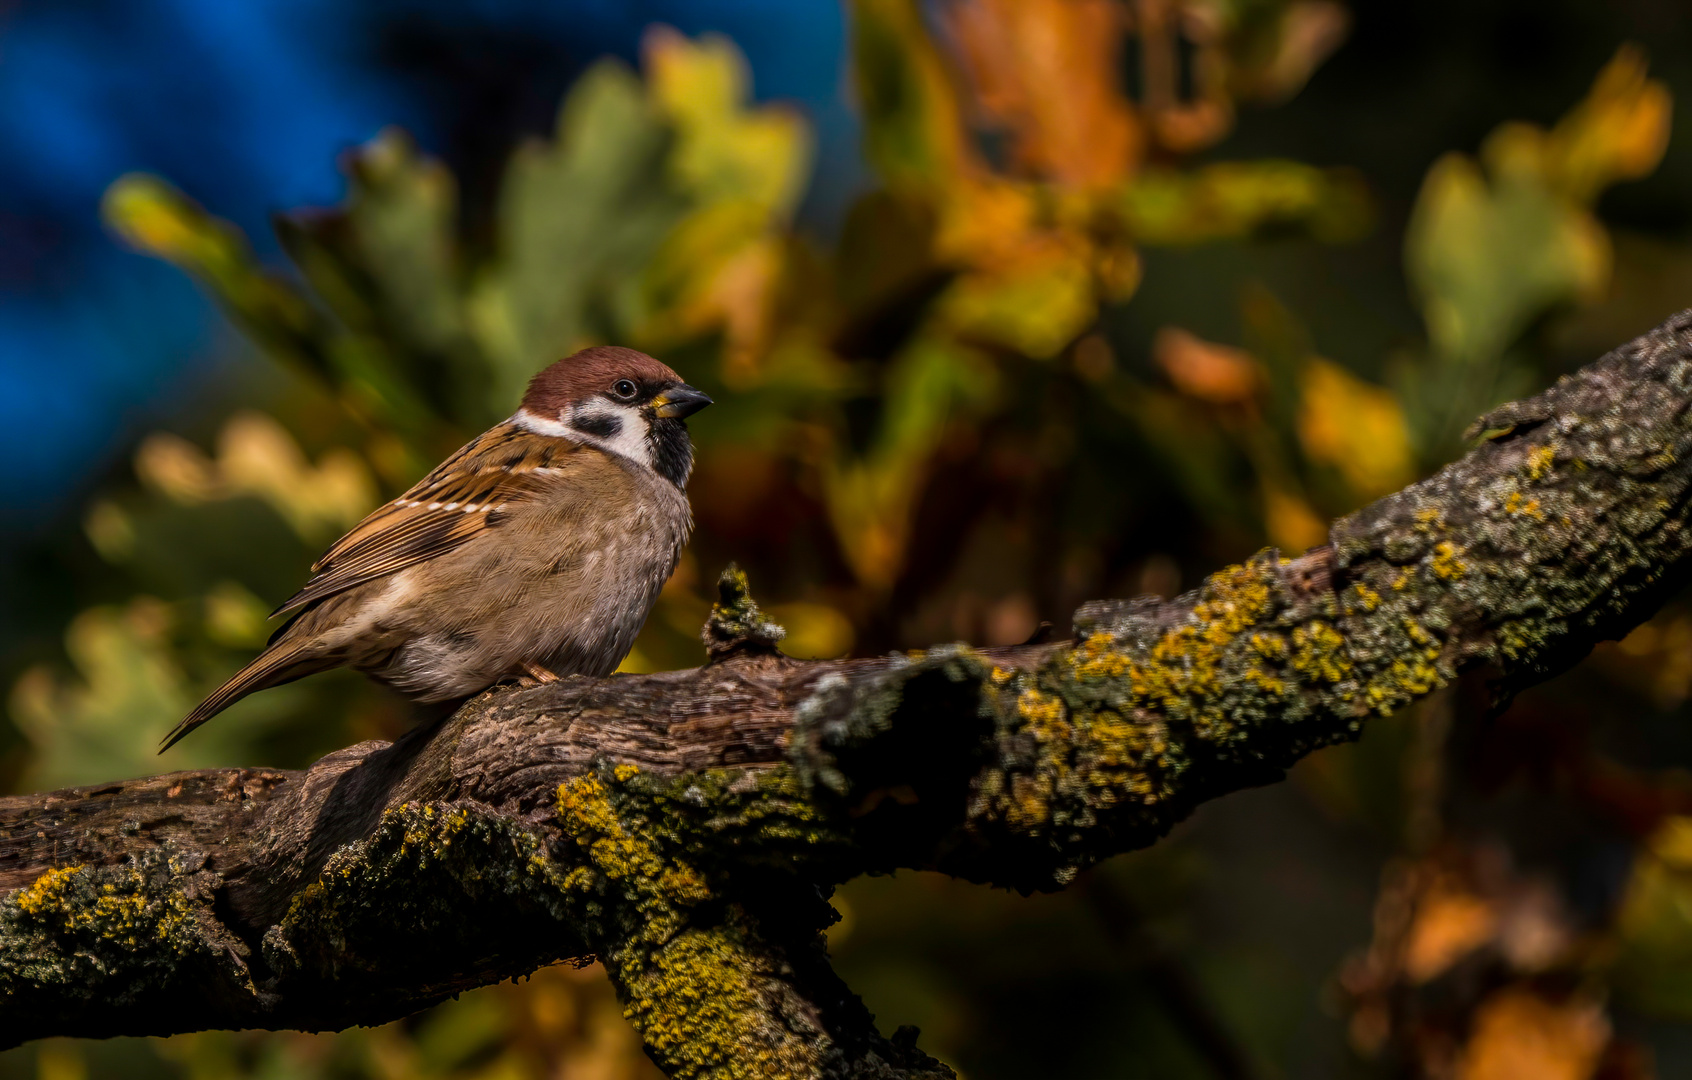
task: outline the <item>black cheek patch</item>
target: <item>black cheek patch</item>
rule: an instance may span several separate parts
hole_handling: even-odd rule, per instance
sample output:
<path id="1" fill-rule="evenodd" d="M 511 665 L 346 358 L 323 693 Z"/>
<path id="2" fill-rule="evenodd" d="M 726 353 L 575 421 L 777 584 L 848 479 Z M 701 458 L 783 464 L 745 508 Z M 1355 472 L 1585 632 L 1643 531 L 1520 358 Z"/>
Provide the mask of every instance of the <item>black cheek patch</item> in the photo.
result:
<path id="1" fill-rule="evenodd" d="M 621 432 L 622 420 L 614 415 L 599 414 L 586 416 L 572 420 L 572 425 L 576 430 L 594 437 L 608 440 L 614 438 Z"/>

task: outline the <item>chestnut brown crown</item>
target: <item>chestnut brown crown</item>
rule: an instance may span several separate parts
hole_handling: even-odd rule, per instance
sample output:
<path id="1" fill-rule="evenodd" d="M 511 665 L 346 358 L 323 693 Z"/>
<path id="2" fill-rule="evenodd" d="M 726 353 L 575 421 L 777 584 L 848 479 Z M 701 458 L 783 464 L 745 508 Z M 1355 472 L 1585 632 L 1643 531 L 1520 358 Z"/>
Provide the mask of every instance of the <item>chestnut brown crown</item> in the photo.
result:
<path id="1" fill-rule="evenodd" d="M 643 392 L 650 393 L 681 383 L 681 377 L 671 368 L 650 356 L 634 349 L 618 346 L 594 346 L 554 362 L 533 377 L 522 400 L 522 407 L 535 415 L 556 416 L 569 406 L 606 392 L 620 379 L 632 380 Z"/>

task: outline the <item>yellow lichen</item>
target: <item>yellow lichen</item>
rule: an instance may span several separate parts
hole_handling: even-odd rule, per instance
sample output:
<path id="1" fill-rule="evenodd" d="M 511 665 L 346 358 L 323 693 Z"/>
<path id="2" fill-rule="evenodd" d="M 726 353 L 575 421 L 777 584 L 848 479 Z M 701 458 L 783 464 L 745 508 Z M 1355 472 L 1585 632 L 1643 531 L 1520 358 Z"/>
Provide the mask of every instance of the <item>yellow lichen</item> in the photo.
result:
<path id="1" fill-rule="evenodd" d="M 1380 595 L 1363 582 L 1357 582 L 1352 590 L 1356 597 L 1358 606 L 1365 612 L 1373 612 L 1378 608 L 1381 602 Z"/>
<path id="2" fill-rule="evenodd" d="M 1088 787 L 1101 805 L 1114 805 L 1118 800 L 1115 791 L 1121 790 L 1147 804 L 1158 802 L 1162 794 L 1154 778 L 1154 771 L 1168 770 L 1172 765 L 1167 725 L 1161 718 L 1129 719 L 1112 709 L 1101 709 L 1092 715 L 1082 730 L 1077 749 Z"/>
<path id="3" fill-rule="evenodd" d="M 678 863 L 661 873 L 658 884 L 662 891 L 679 903 L 691 905 L 699 903 L 709 898 L 711 894 L 707 881 L 694 868 L 682 863 Z"/>
<path id="4" fill-rule="evenodd" d="M 1291 662 L 1293 669 L 1306 677 L 1308 681 L 1333 684 L 1340 681 L 1351 671 L 1351 662 L 1346 653 L 1344 636 L 1330 624 L 1319 620 L 1295 628 L 1293 635 L 1293 650 Z"/>
<path id="5" fill-rule="evenodd" d="M 1496 639 L 1501 650 L 1507 659 L 1514 660 L 1531 651 L 1543 642 L 1544 632 L 1523 620 L 1517 620 L 1501 624 L 1496 633 Z"/>
<path id="6" fill-rule="evenodd" d="M 557 816 L 564 829 L 608 883 L 616 885 L 631 903 L 645 914 L 647 934 L 659 939 L 674 931 L 682 920 L 675 908 L 695 905 L 711 895 L 707 880 L 692 867 L 660 850 L 658 843 L 643 830 L 626 826 L 611 802 L 610 793 L 599 777 L 589 774 L 563 783 L 557 792 Z M 571 891 L 592 885 L 593 874 L 572 872 L 565 877 L 564 887 Z"/>
<path id="7" fill-rule="evenodd" d="M 87 868 L 81 865 L 48 870 L 33 882 L 13 895 L 12 902 L 24 913 L 38 916 L 61 905 L 66 891 Z"/>
<path id="8" fill-rule="evenodd" d="M 1033 830 L 1046 823 L 1050 816 L 1050 800 L 1053 793 L 1053 785 L 1050 777 L 1038 775 L 1018 774 L 1011 777 L 1011 798 L 1006 810 L 1006 822 L 1016 829 L 1026 831 Z"/>
<path id="9" fill-rule="evenodd" d="M 560 819 L 571 834 L 578 837 L 585 834 L 621 834 L 622 828 L 611 805 L 604 785 L 596 776 L 586 775 L 566 782 L 559 787 L 557 795 L 557 811 Z"/>
<path id="10" fill-rule="evenodd" d="M 1401 567 L 1391 584 L 1391 588 L 1395 591 L 1403 591 L 1410 583 L 1413 579 L 1414 575 L 1410 567 Z"/>
<path id="11" fill-rule="evenodd" d="M 1527 455 L 1527 472 L 1529 479 L 1536 481 L 1543 479 L 1550 471 L 1555 458 L 1555 450 L 1550 444 L 1536 448 Z"/>
<path id="12" fill-rule="evenodd" d="M 93 869 L 85 865 L 49 870 L 8 899 L 16 909 L 59 934 L 91 934 L 126 950 L 140 949 L 145 939 L 167 940 L 188 926 L 192 918 L 187 902 L 179 890 L 171 889 L 156 895 L 140 869 L 108 872 L 119 874 L 119 879 L 102 882 L 90 901 L 81 891 Z"/>
<path id="13" fill-rule="evenodd" d="M 1507 498 L 1504 505 L 1505 512 L 1514 515 L 1523 515 L 1531 517 L 1537 520 L 1543 520 L 1543 515 L 1540 509 L 1540 501 L 1535 498 L 1525 498 L 1518 492 L 1512 492 Z"/>
<path id="14" fill-rule="evenodd" d="M 728 1078 L 814 1074 L 823 1040 L 820 1032 L 797 1032 L 771 1019 L 761 990 L 781 979 L 780 962 L 749 942 L 731 906 L 727 923 L 708 927 L 693 926 L 685 910 L 714 896 L 706 875 L 677 857 L 649 815 L 652 804 L 636 800 L 627 804 L 598 776 L 588 775 L 565 782 L 556 793 L 558 820 L 594 868 L 576 867 L 565 879 L 566 888 L 610 890 L 609 896 L 639 915 L 638 930 L 611 949 L 604 958 L 622 985 L 628 1019 L 637 1027 L 648 1050 L 670 1076 Z M 771 777 L 761 785 L 766 794 L 803 795 L 791 775 Z M 778 813 L 767 799 L 753 799 L 743 813 L 726 818 L 756 822 L 759 811 Z M 1041 703 L 1030 706 L 1037 719 L 1062 724 L 1061 711 Z M 639 773 L 631 767 L 617 767 L 611 771 L 618 783 L 627 783 Z M 695 778 L 695 783 L 712 784 L 710 772 Z"/>
<path id="15" fill-rule="evenodd" d="M 1150 652 L 1149 663 L 1134 670 L 1137 693 L 1169 707 L 1191 695 L 1212 695 L 1220 688 L 1218 680 L 1225 649 L 1239 634 L 1255 625 L 1269 607 L 1272 592 L 1260 567 L 1249 565 L 1233 567 L 1213 575 L 1206 583 L 1204 598 L 1196 605 L 1188 622 L 1162 636 Z"/>
<path id="16" fill-rule="evenodd" d="M 1127 672 L 1132 664 L 1131 659 L 1115 647 L 1115 643 L 1108 633 L 1096 632 L 1085 639 L 1075 653 L 1075 672 L 1077 677 L 1088 680 L 1116 678 Z"/>
<path id="17" fill-rule="evenodd" d="M 1442 541 L 1435 546 L 1431 566 L 1435 575 L 1446 581 L 1457 581 L 1466 576 L 1468 569 L 1465 563 L 1459 558 L 1456 546 L 1450 541 Z"/>
<path id="18" fill-rule="evenodd" d="M 1270 633 L 1254 633 L 1251 639 L 1251 644 L 1258 655 L 1265 659 L 1278 662 L 1285 659 L 1288 651 L 1287 643 L 1284 637 L 1278 634 Z"/>
<path id="19" fill-rule="evenodd" d="M 736 927 L 728 926 L 705 929 L 685 929 L 654 950 L 624 950 L 614 960 L 629 998 L 624 1015 L 636 1026 L 649 1050 L 672 1078 L 746 1078 L 817 1075 L 819 1053 L 828 1044 L 820 1031 L 799 1031 L 764 1020 L 769 1008 L 760 991 L 779 980 L 779 962 L 750 948 Z"/>
<path id="20" fill-rule="evenodd" d="M 1063 700 L 1057 696 L 1044 694 L 1031 686 L 1018 696 L 1018 712 L 1026 722 L 1026 729 L 1040 742 L 1054 743 L 1068 740 L 1071 726 L 1066 722 Z"/>

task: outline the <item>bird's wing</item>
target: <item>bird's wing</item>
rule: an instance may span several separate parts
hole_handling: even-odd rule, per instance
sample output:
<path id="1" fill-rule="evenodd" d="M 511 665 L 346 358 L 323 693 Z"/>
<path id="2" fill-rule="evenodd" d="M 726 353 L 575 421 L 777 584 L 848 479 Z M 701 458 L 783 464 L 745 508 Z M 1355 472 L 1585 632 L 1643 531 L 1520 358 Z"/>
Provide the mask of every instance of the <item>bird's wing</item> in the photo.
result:
<path id="1" fill-rule="evenodd" d="M 530 432 L 505 422 L 471 441 L 403 494 L 371 513 L 337 542 L 311 567 L 314 573 L 303 588 L 275 611 L 273 615 L 296 609 L 457 548 L 507 520 L 514 505 L 533 498 L 563 472 L 578 466 L 584 447 L 570 440 Z"/>

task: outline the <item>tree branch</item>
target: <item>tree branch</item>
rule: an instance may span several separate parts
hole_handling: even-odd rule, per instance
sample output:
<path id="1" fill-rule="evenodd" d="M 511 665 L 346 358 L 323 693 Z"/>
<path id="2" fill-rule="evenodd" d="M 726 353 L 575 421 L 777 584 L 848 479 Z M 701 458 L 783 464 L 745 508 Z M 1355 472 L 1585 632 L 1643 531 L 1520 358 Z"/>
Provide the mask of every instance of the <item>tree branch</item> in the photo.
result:
<path id="1" fill-rule="evenodd" d="M 827 662 L 786 660 L 734 572 L 705 632 L 712 662 L 697 670 L 492 690 L 434 726 L 334 753 L 303 772 L 218 769 L 0 800 L 0 1034 L 7 1043 L 48 1035 L 160 1034 L 212 1027 L 335 1028 L 394 1019 L 461 991 L 571 957 L 601 957 L 650 1053 L 672 1076 L 946 1076 L 904 1030 L 887 1040 L 829 968 L 822 942 L 831 888 L 859 874 L 917 867 L 1026 891 L 1064 887 L 1083 866 L 1154 841 L 1205 799 L 1277 779 L 1291 762 L 1485 663 L 1497 669 L 1501 694 L 1549 677 L 1649 615 L 1687 563 L 1692 313 L 1686 313 L 1533 398 L 1482 418 L 1490 439 L 1443 472 L 1334 524 L 1330 543 L 1289 561 L 1267 551 L 1175 601 L 1096 601 L 1079 610 L 1072 641 L 998 649 L 945 646 L 907 656 Z"/>

